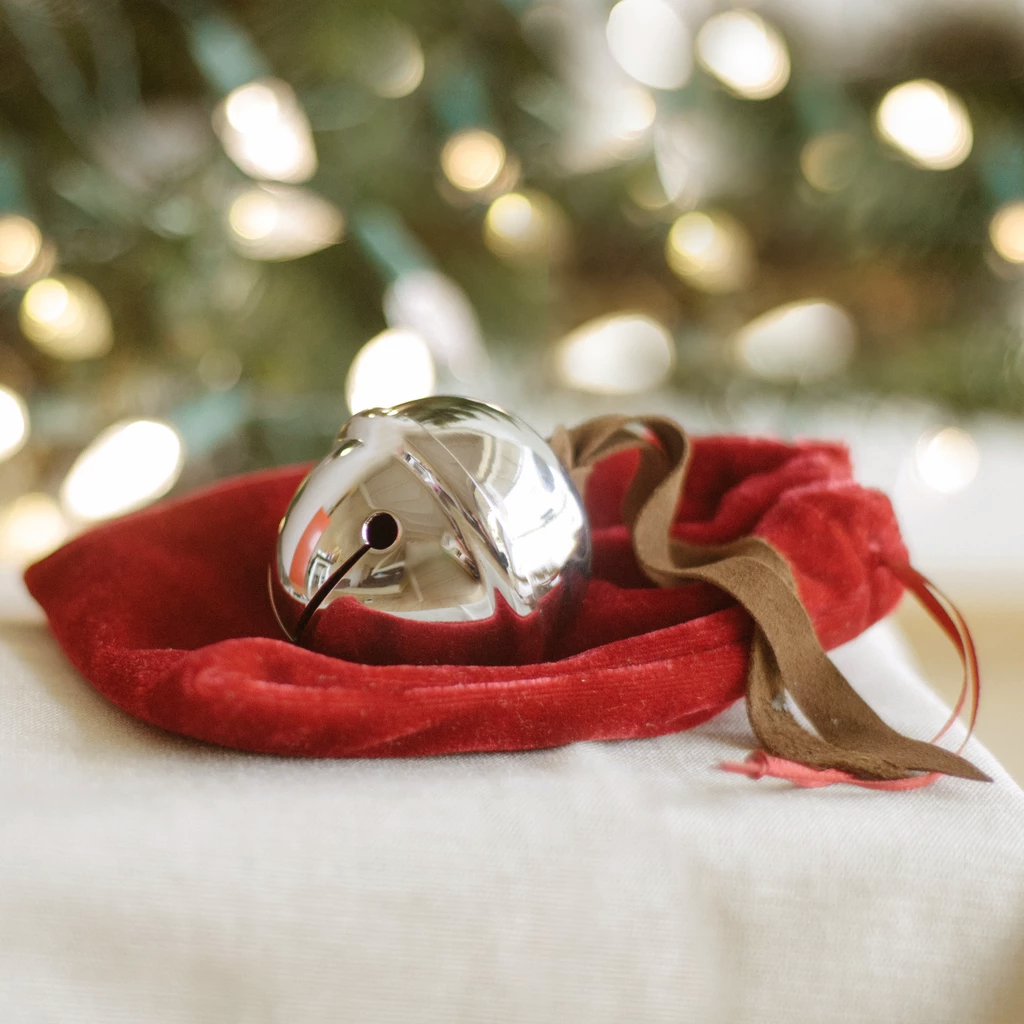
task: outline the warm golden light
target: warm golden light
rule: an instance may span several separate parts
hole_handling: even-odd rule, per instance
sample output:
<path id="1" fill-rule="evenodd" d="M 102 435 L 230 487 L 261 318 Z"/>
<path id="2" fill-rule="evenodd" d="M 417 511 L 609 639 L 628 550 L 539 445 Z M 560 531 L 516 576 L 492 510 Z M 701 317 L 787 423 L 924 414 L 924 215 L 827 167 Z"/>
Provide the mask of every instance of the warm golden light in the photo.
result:
<path id="1" fill-rule="evenodd" d="M 250 259 L 277 261 L 297 258 L 320 250 L 341 240 L 344 232 L 344 218 L 334 205 L 306 189 L 292 186 L 266 186 L 251 186 L 236 195 L 229 206 L 227 218 L 230 238 L 236 250 Z"/>
<path id="2" fill-rule="evenodd" d="M 229 208 L 228 219 L 231 228 L 238 238 L 247 241 L 262 240 L 272 233 L 279 219 L 278 204 L 270 194 L 260 189 L 250 189 L 236 197 Z"/>
<path id="3" fill-rule="evenodd" d="M 992 244 L 998 254 L 1006 260 L 1013 263 L 1024 263 L 1024 201 L 1018 200 L 1007 204 L 996 212 L 989 225 L 989 233 Z"/>
<path id="4" fill-rule="evenodd" d="M 751 11 L 734 9 L 714 16 L 704 23 L 697 36 L 696 51 L 699 62 L 730 91 L 741 98 L 758 100 L 770 98 L 780 92 L 788 82 L 790 74 L 790 58 L 785 42 L 777 30 Z"/>
<path id="5" fill-rule="evenodd" d="M 44 493 L 28 493 L 16 499 L 0 512 L 0 562 L 10 566 L 23 567 L 49 554 L 66 540 L 69 532 L 68 525 L 60 508 L 55 500 Z"/>
<path id="6" fill-rule="evenodd" d="M 19 323 L 26 337 L 49 356 L 66 360 L 77 360 L 101 357 L 110 350 L 113 340 L 112 326 L 108 309 L 98 291 L 82 279 L 69 275 L 41 278 L 24 293 L 19 312 Z"/>
<path id="7" fill-rule="evenodd" d="M 140 508 L 165 494 L 173 486 L 181 472 L 184 454 L 181 439 L 173 427 L 161 421 L 140 419 L 118 423 L 99 434 L 74 462 L 61 488 L 61 500 L 66 510 L 78 520 L 87 522 L 102 520 Z"/>
<path id="8" fill-rule="evenodd" d="M 435 364 L 428 345 L 420 335 L 406 328 L 391 328 L 380 333 L 365 344 L 356 356 L 349 370 L 346 381 L 346 401 L 352 413 L 375 407 L 391 407 L 400 403 L 428 396 L 433 393 L 436 381 Z"/>
<path id="9" fill-rule="evenodd" d="M 316 172 L 317 158 L 308 119 L 289 84 L 277 79 L 268 78 L 248 83 L 233 90 L 215 111 L 213 123 L 226 152 L 241 170 L 253 177 L 295 183 L 308 180 Z"/>
<path id="10" fill-rule="evenodd" d="M 852 182 L 858 170 L 859 145 L 855 136 L 844 132 L 831 132 L 816 136 L 808 141 L 803 148 L 800 155 L 801 170 L 809 184 L 819 191 L 828 193 L 840 191 Z"/>
<path id="11" fill-rule="evenodd" d="M 35 283 L 26 293 L 27 301 L 25 305 L 25 314 L 42 323 L 53 323 L 60 319 L 67 311 L 71 303 L 70 292 L 64 281 L 56 278 L 48 278 Z"/>
<path id="12" fill-rule="evenodd" d="M 17 215 L 0 216 L 0 277 L 15 277 L 25 272 L 36 260 L 42 250 L 42 236 L 37 226 L 30 219 Z"/>
<path id="13" fill-rule="evenodd" d="M 749 372 L 766 379 L 778 381 L 810 381 L 822 379 L 842 371 L 852 358 L 855 342 L 855 329 L 851 318 L 840 306 L 822 299 L 812 299 L 787 304 L 768 311 L 747 324 L 735 337 L 735 351 L 740 362 Z"/>
<path id="14" fill-rule="evenodd" d="M 497 255 L 512 259 L 534 256 L 557 257 L 564 247 L 566 227 L 562 211 L 547 195 L 533 191 L 510 192 L 497 198 L 490 206 L 484 222 L 484 236 L 487 246 Z"/>
<path id="15" fill-rule="evenodd" d="M 753 245 L 748 234 L 741 224 L 729 215 L 719 212 L 695 212 L 685 213 L 676 220 L 669 232 L 666 244 L 666 257 L 670 267 L 679 277 L 694 287 L 710 293 L 726 293 L 739 290 L 747 285 L 752 278 L 755 267 Z"/>
<path id="16" fill-rule="evenodd" d="M 441 152 L 441 167 L 448 180 L 459 189 L 470 192 L 483 190 L 496 181 L 505 164 L 506 150 L 500 139 L 484 129 L 472 129 L 460 132 L 448 139 Z"/>
<path id="17" fill-rule="evenodd" d="M 23 446 L 28 436 L 29 426 L 28 414 L 24 402 L 18 394 L 5 387 L 0 387 L 0 461 L 7 459 L 18 452 Z"/>
<path id="18" fill-rule="evenodd" d="M 966 159 L 973 146 L 973 131 L 968 113 L 960 98 L 933 81 L 917 80 L 904 83 L 890 90 L 883 99 L 876 114 L 876 126 L 880 136 L 904 154 L 909 161 L 922 168 L 940 170 L 956 167 Z"/>
<path id="19" fill-rule="evenodd" d="M 614 97 L 614 101 L 608 112 L 609 127 L 613 135 L 625 140 L 634 139 L 644 134 L 654 123 L 657 111 L 656 102 L 647 90 L 637 87 L 622 90 Z"/>
<path id="20" fill-rule="evenodd" d="M 928 488 L 943 495 L 951 495 L 965 490 L 973 481 L 978 473 L 980 457 L 976 441 L 965 431 L 955 427 L 948 427 L 926 434 L 920 439 L 916 447 L 914 466 L 918 479 Z"/>
<path id="21" fill-rule="evenodd" d="M 277 98 L 277 83 L 266 82 L 253 82 L 235 89 L 225 98 L 224 113 L 230 127 L 241 133 L 257 132 L 267 123 L 277 118 L 280 113 L 280 105 Z"/>
<path id="22" fill-rule="evenodd" d="M 642 84 L 664 90 L 678 89 L 687 82 L 691 74 L 690 37 L 687 27 L 674 8 L 663 0 L 621 0 L 611 9 L 606 26 L 606 38 L 613 57 L 626 73 Z"/>
<path id="23" fill-rule="evenodd" d="M 577 389 L 594 393 L 619 395 L 641 393 L 655 389 L 665 382 L 674 366 L 675 354 L 671 337 L 666 329 L 656 321 L 640 313 L 623 313 L 599 318 L 582 325 L 564 338 L 555 351 L 555 373 L 564 384 Z"/>

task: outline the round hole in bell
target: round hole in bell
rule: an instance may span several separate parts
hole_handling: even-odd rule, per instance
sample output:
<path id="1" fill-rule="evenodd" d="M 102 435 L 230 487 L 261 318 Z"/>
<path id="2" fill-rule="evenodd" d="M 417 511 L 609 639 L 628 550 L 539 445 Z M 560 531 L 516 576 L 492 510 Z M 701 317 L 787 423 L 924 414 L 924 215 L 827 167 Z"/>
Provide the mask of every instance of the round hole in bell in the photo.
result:
<path id="1" fill-rule="evenodd" d="M 384 550 L 393 546 L 398 539 L 400 532 L 400 526 L 398 520 L 391 514 L 387 512 L 376 512 L 368 517 L 362 525 L 362 537 L 364 541 L 373 550 Z"/>

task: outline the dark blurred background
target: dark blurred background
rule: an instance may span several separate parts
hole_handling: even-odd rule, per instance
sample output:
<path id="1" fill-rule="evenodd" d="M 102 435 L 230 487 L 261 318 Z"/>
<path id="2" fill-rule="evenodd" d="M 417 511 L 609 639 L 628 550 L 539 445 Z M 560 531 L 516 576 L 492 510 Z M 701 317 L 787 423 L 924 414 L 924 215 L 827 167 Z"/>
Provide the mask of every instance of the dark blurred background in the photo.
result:
<path id="1" fill-rule="evenodd" d="M 445 391 L 503 401 L 547 425 L 600 411 L 650 406 L 684 412 L 697 427 L 807 432 L 820 425 L 820 409 L 854 410 L 856 424 L 915 408 L 909 471 L 925 501 L 969 488 L 981 462 L 971 423 L 990 414 L 1012 423 L 1024 406 L 1024 19 L 1000 4 L 794 2 L 743 9 L 695 0 L 434 1 L 430 3 L 317 0 L 0 0 L 0 558 L 27 562 L 82 526 L 228 473 L 320 456 L 349 410 Z"/>

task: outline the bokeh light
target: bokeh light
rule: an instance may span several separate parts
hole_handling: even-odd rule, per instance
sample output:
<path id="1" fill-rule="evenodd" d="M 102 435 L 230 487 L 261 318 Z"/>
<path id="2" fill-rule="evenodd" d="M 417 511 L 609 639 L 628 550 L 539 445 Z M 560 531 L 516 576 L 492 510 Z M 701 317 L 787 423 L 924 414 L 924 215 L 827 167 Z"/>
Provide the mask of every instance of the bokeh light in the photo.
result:
<path id="1" fill-rule="evenodd" d="M 40 254 L 43 242 L 41 233 L 35 223 L 26 217 L 11 214 L 0 216 L 0 277 L 15 277 L 24 273 L 35 261 Z"/>
<path id="2" fill-rule="evenodd" d="M 476 382 L 487 372 L 488 358 L 476 312 L 464 290 L 448 276 L 433 268 L 418 268 L 399 275 L 385 290 L 383 305 L 388 326 L 407 328 L 417 333 L 425 340 L 435 359 L 445 365 L 456 379 L 464 383 Z"/>
<path id="3" fill-rule="evenodd" d="M 30 286 L 23 297 L 19 312 L 19 323 L 26 337 L 47 355 L 69 361 L 96 358 L 104 355 L 111 349 L 113 334 L 109 311 L 100 293 L 83 279 L 69 275 L 62 275 L 41 279 Z"/>
<path id="4" fill-rule="evenodd" d="M 918 441 L 915 451 L 914 467 L 918 479 L 927 488 L 940 494 L 951 495 L 964 490 L 975 480 L 981 462 L 977 444 L 968 432 L 956 427 L 946 427 L 925 434 Z"/>
<path id="5" fill-rule="evenodd" d="M 993 247 L 1002 258 L 1012 263 L 1024 263 L 1024 201 L 1016 200 L 1003 206 L 994 215 L 989 226 L 989 234 Z"/>
<path id="6" fill-rule="evenodd" d="M 655 121 L 657 110 L 656 104 L 651 94 L 645 89 L 638 87 L 615 90 L 610 96 L 610 102 L 605 109 L 608 132 L 614 137 L 627 141 L 633 140 L 643 136 Z"/>
<path id="7" fill-rule="evenodd" d="M 408 25 L 391 16 L 383 16 L 370 22 L 355 40 L 356 73 L 364 83 L 382 98 L 395 99 L 409 95 L 416 90 L 423 80 L 425 65 L 424 54 L 419 39 Z"/>
<path id="8" fill-rule="evenodd" d="M 169 424 L 157 420 L 137 419 L 117 423 L 100 433 L 75 460 L 62 485 L 61 500 L 64 507 L 75 519 L 86 522 L 99 521 L 140 508 L 167 493 L 178 479 L 184 462 L 183 444 L 178 434 Z"/>
<path id="9" fill-rule="evenodd" d="M 493 184 L 500 175 L 506 160 L 505 146 L 494 134 L 482 129 L 470 129 L 458 133 L 449 138 L 442 149 L 440 161 L 445 176 L 456 188 L 468 192 L 480 191 Z"/>
<path id="10" fill-rule="evenodd" d="M 916 80 L 901 84 L 890 90 L 879 105 L 876 116 L 876 126 L 880 136 L 903 153 L 909 161 L 920 167 L 935 170 L 951 169 L 962 163 L 972 151 L 973 131 L 967 110 L 960 98 L 934 81 Z"/>
<path id="11" fill-rule="evenodd" d="M 800 155 L 800 164 L 803 175 L 810 185 L 819 191 L 827 193 L 837 192 L 848 186 L 856 176 L 859 167 L 860 147 L 856 136 L 846 132 L 828 132 L 814 137 L 805 144 Z"/>
<path id="12" fill-rule="evenodd" d="M 666 258 L 672 270 L 689 285 L 704 291 L 716 294 L 738 291 L 749 283 L 754 273 L 755 261 L 753 245 L 749 235 L 740 223 L 726 213 L 693 211 L 682 215 L 672 224 L 666 243 Z"/>
<path id="13" fill-rule="evenodd" d="M 567 227 L 564 213 L 550 197 L 531 189 L 499 196 L 489 207 L 484 224 L 484 235 L 487 246 L 497 255 L 511 259 L 520 259 L 538 256 L 557 258 L 563 251 L 566 243 Z"/>
<path id="14" fill-rule="evenodd" d="M 606 36 L 611 54 L 624 71 L 643 85 L 664 90 L 678 89 L 688 81 L 692 70 L 690 34 L 688 28 L 674 8 L 663 0 L 621 0 L 610 11 L 606 26 Z"/>
<path id="15" fill-rule="evenodd" d="M 826 378 L 842 371 L 853 356 L 856 334 L 852 319 L 840 306 L 822 299 L 810 299 L 784 305 L 768 311 L 747 324 L 735 337 L 735 352 L 740 363 L 748 372 L 765 379 L 777 381 L 812 381 Z"/>
<path id="16" fill-rule="evenodd" d="M 575 389 L 602 394 L 621 395 L 647 392 L 660 386 L 666 381 L 674 365 L 675 357 L 672 339 L 667 330 L 658 322 L 643 314 L 628 312 L 598 318 L 584 324 L 562 339 L 555 352 L 555 372 L 562 383 Z"/>
<path id="17" fill-rule="evenodd" d="M 763 100 L 778 94 L 787 84 L 790 74 L 790 59 L 786 44 L 779 32 L 756 14 L 747 10 L 732 10 L 710 17 L 701 28 L 696 38 L 696 54 L 701 65 L 735 95 L 745 99 Z"/>
<path id="18" fill-rule="evenodd" d="M 228 220 L 235 237 L 247 242 L 266 238 L 275 230 L 279 216 L 278 204 L 270 193 L 263 190 L 254 188 L 246 191 L 237 196 L 229 207 Z"/>
<path id="19" fill-rule="evenodd" d="M 294 183 L 306 182 L 317 170 L 316 152 L 308 119 L 290 86 L 281 80 L 266 78 L 239 86 L 229 94 L 215 112 L 213 122 L 226 152 L 241 170 L 252 177 Z"/>
<path id="20" fill-rule="evenodd" d="M 640 209 L 653 212 L 662 210 L 670 204 L 671 200 L 667 194 L 655 167 L 647 167 L 641 168 L 632 174 L 626 183 L 626 190 L 629 197 Z"/>
<path id="21" fill-rule="evenodd" d="M 0 386 L 0 461 L 7 459 L 17 453 L 24 445 L 29 433 L 29 424 L 28 413 L 24 402 L 17 393 L 5 387 Z"/>
<path id="22" fill-rule="evenodd" d="M 341 240 L 344 232 L 344 217 L 333 204 L 304 188 L 280 185 L 274 186 L 251 186 L 237 194 L 229 206 L 227 219 L 231 241 L 237 251 L 250 259 L 277 261 L 298 258 L 320 250 Z"/>
<path id="23" fill-rule="evenodd" d="M 713 118 L 698 110 L 677 113 L 660 117 L 653 133 L 653 147 L 656 170 L 666 196 L 683 210 L 699 209 L 721 196 L 738 194 L 747 190 L 751 179 L 746 159 L 737 148 L 737 139 L 720 118 Z"/>
<path id="24" fill-rule="evenodd" d="M 0 562 L 8 566 L 23 567 L 49 554 L 67 539 L 69 532 L 68 524 L 57 502 L 45 493 L 29 493 L 20 496 L 0 511 Z"/>
<path id="25" fill-rule="evenodd" d="M 561 170 L 571 176 L 589 174 L 633 158 L 645 148 L 658 112 L 657 103 L 649 90 L 627 80 L 609 82 L 599 90 L 595 89 L 580 100 L 564 136 L 555 147 L 555 159 Z"/>
<path id="26" fill-rule="evenodd" d="M 436 381 L 435 364 L 428 345 L 419 334 L 406 328 L 389 328 L 374 337 L 362 347 L 351 364 L 346 381 L 346 401 L 351 412 L 355 413 L 369 408 L 388 407 L 430 395 L 434 392 Z"/>

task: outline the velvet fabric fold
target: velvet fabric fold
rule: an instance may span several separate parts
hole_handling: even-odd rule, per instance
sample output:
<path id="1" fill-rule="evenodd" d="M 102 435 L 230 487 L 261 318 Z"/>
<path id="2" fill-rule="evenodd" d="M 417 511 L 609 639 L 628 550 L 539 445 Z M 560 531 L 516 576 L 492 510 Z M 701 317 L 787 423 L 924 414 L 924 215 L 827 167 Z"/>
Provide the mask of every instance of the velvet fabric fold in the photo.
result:
<path id="1" fill-rule="evenodd" d="M 281 517 L 307 466 L 246 475 L 93 529 L 26 571 L 26 583 L 49 617 L 54 634 L 72 662 L 101 693 L 136 718 L 188 736 L 249 751 L 314 757 L 419 755 L 548 747 L 580 740 L 637 738 L 685 729 L 708 719 L 744 695 L 751 634 L 751 620 L 722 591 L 701 582 L 665 590 L 652 586 L 637 566 L 620 508 L 638 462 L 634 452 L 606 458 L 590 475 L 585 495 L 594 540 L 594 574 L 576 616 L 562 633 L 542 638 L 522 635 L 511 611 L 489 624 L 410 623 L 366 608 L 350 598 L 329 605 L 303 650 L 280 637 L 265 585 Z M 820 642 L 828 649 L 847 642 L 893 609 L 903 588 L 885 562 L 905 562 L 906 555 L 888 499 L 855 483 L 842 446 L 727 437 L 695 439 L 686 487 L 673 532 L 685 544 L 724 544 L 751 533 L 763 538 L 786 558 Z"/>

